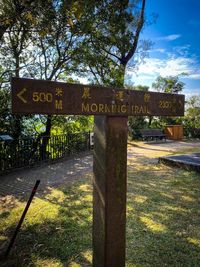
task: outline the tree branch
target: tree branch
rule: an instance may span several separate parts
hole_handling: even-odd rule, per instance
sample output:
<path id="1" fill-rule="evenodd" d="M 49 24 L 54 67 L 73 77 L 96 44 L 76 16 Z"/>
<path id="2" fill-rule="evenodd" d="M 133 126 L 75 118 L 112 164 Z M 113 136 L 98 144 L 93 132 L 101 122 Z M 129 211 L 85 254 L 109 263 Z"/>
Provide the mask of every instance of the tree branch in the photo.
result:
<path id="1" fill-rule="evenodd" d="M 144 24 L 144 16 L 145 6 L 146 0 L 143 0 L 142 3 L 141 11 L 140 16 L 138 23 L 138 27 L 137 27 L 135 36 L 132 46 L 130 50 L 126 56 L 121 58 L 120 63 L 125 66 L 126 66 L 128 62 L 132 57 L 136 51 L 139 38 L 139 36 Z"/>

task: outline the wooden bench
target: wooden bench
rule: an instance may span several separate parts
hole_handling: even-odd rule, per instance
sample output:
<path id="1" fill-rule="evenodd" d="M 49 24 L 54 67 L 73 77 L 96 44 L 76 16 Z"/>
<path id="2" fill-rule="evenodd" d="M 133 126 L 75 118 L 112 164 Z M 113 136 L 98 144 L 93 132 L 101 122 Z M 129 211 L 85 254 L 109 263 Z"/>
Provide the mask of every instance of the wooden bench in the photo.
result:
<path id="1" fill-rule="evenodd" d="M 163 138 L 166 142 L 166 136 L 161 129 L 141 129 L 140 131 L 142 139 L 147 141 L 156 139 L 157 140 L 163 140 Z"/>

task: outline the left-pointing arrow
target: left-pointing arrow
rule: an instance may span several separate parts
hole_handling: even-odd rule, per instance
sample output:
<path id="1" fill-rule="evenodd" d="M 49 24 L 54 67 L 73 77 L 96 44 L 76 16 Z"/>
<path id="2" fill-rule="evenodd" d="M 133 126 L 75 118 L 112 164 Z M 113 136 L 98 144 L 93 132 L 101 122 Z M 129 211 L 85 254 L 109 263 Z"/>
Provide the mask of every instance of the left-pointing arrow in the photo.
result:
<path id="1" fill-rule="evenodd" d="M 23 96 L 23 94 L 28 90 L 25 88 L 23 88 L 17 95 L 19 98 L 23 103 L 27 103 L 27 101 Z"/>

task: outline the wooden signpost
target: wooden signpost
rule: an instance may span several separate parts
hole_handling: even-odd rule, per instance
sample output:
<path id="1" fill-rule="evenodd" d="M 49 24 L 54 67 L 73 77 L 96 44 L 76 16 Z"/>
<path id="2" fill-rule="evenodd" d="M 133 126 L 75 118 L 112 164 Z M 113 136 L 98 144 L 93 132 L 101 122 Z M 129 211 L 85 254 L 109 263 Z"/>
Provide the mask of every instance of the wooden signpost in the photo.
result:
<path id="1" fill-rule="evenodd" d="M 14 113 L 33 114 L 76 114 L 89 115 L 134 116 L 154 115 L 155 116 L 181 116 L 184 112 L 184 96 L 182 95 L 141 91 L 133 90 L 116 89 L 104 87 L 75 84 L 38 80 L 14 78 L 12 80 L 12 108 Z"/>
<path id="2" fill-rule="evenodd" d="M 40 80 L 12 78 L 12 109 L 14 113 L 25 114 L 66 114 L 95 115 L 94 140 L 94 154 L 93 205 L 93 267 L 125 267 L 125 237 L 126 215 L 126 195 L 127 163 L 127 122 L 128 116 L 184 116 L 184 96 L 182 95 L 151 92 L 146 92 L 133 90 L 117 89 L 95 86 L 76 84 L 72 84 Z"/>

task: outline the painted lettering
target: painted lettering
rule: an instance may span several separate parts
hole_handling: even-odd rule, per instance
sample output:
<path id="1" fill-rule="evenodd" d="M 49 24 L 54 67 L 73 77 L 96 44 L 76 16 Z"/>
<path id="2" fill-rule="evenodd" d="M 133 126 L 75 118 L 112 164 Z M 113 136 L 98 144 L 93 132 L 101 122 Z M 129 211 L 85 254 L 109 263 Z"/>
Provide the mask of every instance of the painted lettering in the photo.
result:
<path id="1" fill-rule="evenodd" d="M 46 102 L 51 103 L 53 99 L 52 93 L 40 92 L 33 92 L 32 99 L 34 102 L 44 102 L 42 103 Z"/>
<path id="2" fill-rule="evenodd" d="M 122 105 L 121 107 L 121 111 L 122 113 L 126 113 L 127 112 L 127 108 L 126 105 Z"/>
<path id="3" fill-rule="evenodd" d="M 135 106 L 135 113 L 139 113 L 139 106 Z"/>
<path id="4" fill-rule="evenodd" d="M 55 92 L 56 96 L 61 97 L 62 97 L 63 93 L 63 89 L 58 87 L 59 88 L 55 88 Z"/>
<path id="5" fill-rule="evenodd" d="M 140 105 L 139 114 L 144 114 L 145 112 L 144 113 L 144 108 L 145 107 L 141 106 Z"/>
<path id="6" fill-rule="evenodd" d="M 148 108 L 148 106 L 146 106 L 146 112 L 147 114 L 151 114 L 151 113 Z"/>
<path id="7" fill-rule="evenodd" d="M 91 111 L 93 112 L 97 112 L 98 110 L 98 105 L 94 103 L 92 103 L 91 106 Z"/>
<path id="8" fill-rule="evenodd" d="M 63 109 L 62 102 L 62 100 L 55 100 L 55 108 L 61 110 Z"/>
<path id="9" fill-rule="evenodd" d="M 82 99 L 90 99 L 91 97 L 90 92 L 90 88 L 88 87 L 84 87 L 83 90 L 84 90 L 82 95 Z"/>
<path id="10" fill-rule="evenodd" d="M 151 114 L 151 113 L 148 108 L 148 106 L 139 106 L 135 105 L 137 106 L 131 106 L 131 113 L 134 114 L 145 114 L 143 115 L 147 114 Z"/>
<path id="11" fill-rule="evenodd" d="M 115 98 L 120 101 L 123 101 L 124 99 L 124 91 L 119 91 L 115 93 Z"/>
<path id="12" fill-rule="evenodd" d="M 103 104 L 99 104 L 99 112 L 104 112 L 104 105 Z"/>
<path id="13" fill-rule="evenodd" d="M 112 112 L 111 110 L 112 113 L 116 113 L 116 105 L 112 105 L 111 108 Z"/>
<path id="14" fill-rule="evenodd" d="M 90 111 L 89 108 L 89 104 L 87 103 L 88 104 L 82 103 L 82 112 L 89 112 Z"/>
<path id="15" fill-rule="evenodd" d="M 172 108 L 172 102 L 170 101 L 166 101 L 162 100 L 164 101 L 159 101 L 159 108 L 164 109 L 168 109 Z"/>
<path id="16" fill-rule="evenodd" d="M 109 112 L 111 112 L 107 104 L 105 104 L 105 112 L 111 113 Z"/>
<path id="17" fill-rule="evenodd" d="M 105 113 L 110 114 L 122 113 L 124 114 L 129 113 L 131 112 L 133 114 L 151 114 L 147 106 L 140 106 L 134 105 L 136 106 L 122 105 L 113 105 L 98 103 L 100 104 L 94 103 L 91 104 L 87 103 L 83 103 L 82 102 L 81 107 L 82 112 L 90 113 L 88 112 L 97 113 Z"/>
<path id="18" fill-rule="evenodd" d="M 145 103 L 150 102 L 150 94 L 149 93 L 145 93 L 144 96 L 144 102 L 147 102 Z"/>

